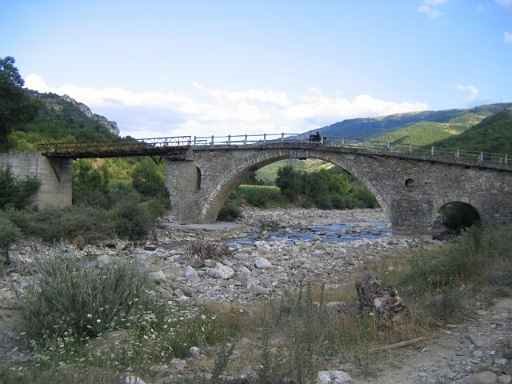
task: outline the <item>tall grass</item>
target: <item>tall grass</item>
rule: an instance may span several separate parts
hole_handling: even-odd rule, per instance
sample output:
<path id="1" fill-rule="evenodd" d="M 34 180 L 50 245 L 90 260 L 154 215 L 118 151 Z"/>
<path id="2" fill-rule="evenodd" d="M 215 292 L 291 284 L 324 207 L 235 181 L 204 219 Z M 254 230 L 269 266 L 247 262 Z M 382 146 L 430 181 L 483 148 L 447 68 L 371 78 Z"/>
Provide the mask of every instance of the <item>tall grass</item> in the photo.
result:
<path id="1" fill-rule="evenodd" d="M 21 310 L 25 332 L 30 339 L 37 343 L 60 337 L 75 337 L 79 339 L 87 339 L 96 337 L 106 331 L 121 327 L 126 318 L 150 303 L 146 292 L 147 284 L 145 275 L 132 264 L 126 263 L 114 263 L 103 268 L 87 267 L 76 258 L 69 255 L 56 254 L 39 262 L 36 268 L 37 279 L 34 284 L 25 291 L 21 297 Z"/>

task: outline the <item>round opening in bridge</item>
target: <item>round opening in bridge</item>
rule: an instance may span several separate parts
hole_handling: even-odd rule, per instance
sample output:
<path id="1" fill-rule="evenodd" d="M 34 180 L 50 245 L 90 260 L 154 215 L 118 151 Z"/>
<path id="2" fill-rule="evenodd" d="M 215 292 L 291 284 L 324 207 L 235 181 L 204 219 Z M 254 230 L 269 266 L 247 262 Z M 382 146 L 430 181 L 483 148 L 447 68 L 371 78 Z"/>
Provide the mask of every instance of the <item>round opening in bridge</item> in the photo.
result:
<path id="1" fill-rule="evenodd" d="M 410 178 L 407 178 L 405 181 L 405 187 L 408 189 L 412 189 L 414 187 L 415 183 L 414 179 Z"/>
<path id="2" fill-rule="evenodd" d="M 433 228 L 433 235 L 434 239 L 443 240 L 459 235 L 464 230 L 476 225 L 480 225 L 481 221 L 478 211 L 470 204 L 462 202 L 450 202 L 440 208 L 438 218 L 435 220 Z"/>

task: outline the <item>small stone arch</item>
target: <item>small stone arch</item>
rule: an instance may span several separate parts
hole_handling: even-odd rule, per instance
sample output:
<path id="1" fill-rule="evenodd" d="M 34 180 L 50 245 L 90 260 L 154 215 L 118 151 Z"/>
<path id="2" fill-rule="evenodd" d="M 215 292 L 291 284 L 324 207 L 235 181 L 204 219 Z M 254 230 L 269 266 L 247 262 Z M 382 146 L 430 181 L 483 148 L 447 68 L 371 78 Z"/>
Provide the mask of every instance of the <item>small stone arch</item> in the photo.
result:
<path id="1" fill-rule="evenodd" d="M 440 206 L 436 213 L 437 217 L 435 218 L 432 230 L 434 238 L 442 240 L 461 233 L 464 230 L 473 226 L 480 225 L 482 220 L 480 212 L 473 205 L 468 202 L 460 201 L 449 201 Z"/>
<path id="2" fill-rule="evenodd" d="M 407 190 L 411 190 L 414 189 L 415 185 L 415 180 L 412 178 L 407 178 L 404 183 L 405 186 Z"/>

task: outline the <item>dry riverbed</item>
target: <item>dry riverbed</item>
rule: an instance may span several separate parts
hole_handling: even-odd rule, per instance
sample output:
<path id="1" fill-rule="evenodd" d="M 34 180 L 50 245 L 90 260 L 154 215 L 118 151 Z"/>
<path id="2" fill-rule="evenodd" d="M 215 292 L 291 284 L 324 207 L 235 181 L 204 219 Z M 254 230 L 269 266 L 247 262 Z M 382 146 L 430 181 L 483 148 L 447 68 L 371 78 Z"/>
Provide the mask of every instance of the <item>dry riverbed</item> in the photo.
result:
<path id="1" fill-rule="evenodd" d="M 313 209 L 262 210 L 246 209 L 243 218 L 234 223 L 220 223 L 205 225 L 179 225 L 170 217 L 161 219 L 148 243 L 137 245 L 119 241 L 77 249 L 68 243 L 53 247 L 35 241 L 24 241 L 16 244 L 11 254 L 15 267 L 0 280 L 0 360 L 21 360 L 29 358 L 28 354 L 19 350 L 14 327 L 16 320 L 16 292 L 27 286 L 32 278 L 33 263 L 38 258 L 51 254 L 55 249 L 83 259 L 85 265 L 107 265 L 118 259 L 132 260 L 148 271 L 157 288 L 169 302 L 192 307 L 203 304 L 233 305 L 250 310 L 255 304 L 297 288 L 305 283 L 325 284 L 327 291 L 333 291 L 345 286 L 352 287 L 355 274 L 361 272 L 366 265 L 378 263 L 381 259 L 409 253 L 411 249 L 436 245 L 432 241 L 392 236 L 382 210 L 325 211 Z M 512 303 L 505 301 L 490 309 L 482 309 L 472 322 L 445 330 L 430 340 L 404 350 L 390 352 L 373 367 L 372 378 L 362 378 L 355 367 L 333 366 L 328 369 L 346 369 L 353 374 L 357 383 L 440 383 L 463 382 L 470 375 L 483 369 L 489 370 L 503 381 L 512 357 L 503 357 L 499 350 L 499 344 L 511 330 Z M 230 248 L 229 256 L 197 261 L 191 258 L 190 245 L 199 241 L 212 241 L 226 244 Z M 165 375 L 187 374 L 199 369 L 206 354 L 202 356 L 176 362 L 162 369 Z"/>

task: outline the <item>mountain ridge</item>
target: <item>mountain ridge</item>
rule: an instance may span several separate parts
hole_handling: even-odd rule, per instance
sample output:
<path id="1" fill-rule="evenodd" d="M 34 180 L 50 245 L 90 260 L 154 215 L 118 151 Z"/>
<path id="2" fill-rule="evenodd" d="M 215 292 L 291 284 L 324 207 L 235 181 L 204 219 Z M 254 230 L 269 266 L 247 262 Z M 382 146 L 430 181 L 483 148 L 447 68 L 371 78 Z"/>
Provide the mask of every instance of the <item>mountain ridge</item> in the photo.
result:
<path id="1" fill-rule="evenodd" d="M 346 119 L 339 122 L 306 132 L 302 135 L 307 135 L 318 131 L 322 136 L 333 137 L 342 137 L 350 139 L 366 139 L 378 137 L 395 130 L 420 122 L 447 123 L 451 120 L 459 118 L 467 114 L 471 114 L 482 115 L 482 119 L 488 116 L 501 111 L 512 108 L 512 103 L 493 103 L 465 109 L 451 109 L 436 111 L 424 111 L 403 113 L 371 118 L 360 118 Z"/>

